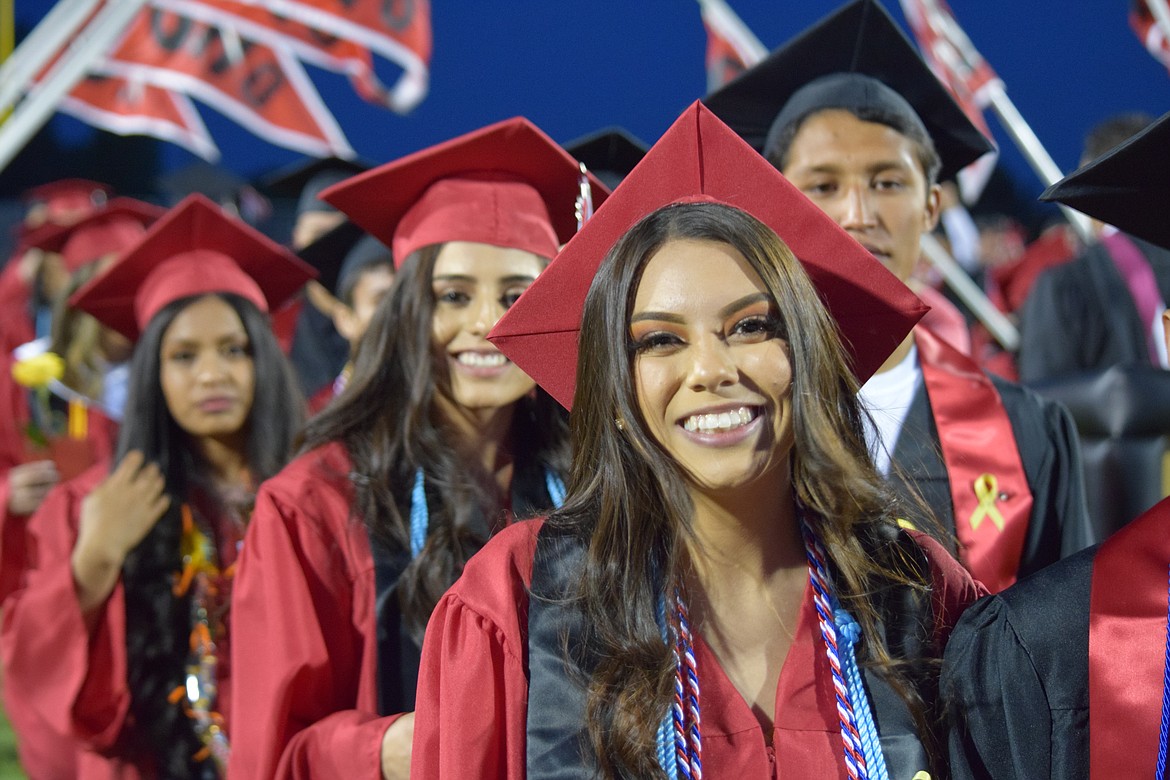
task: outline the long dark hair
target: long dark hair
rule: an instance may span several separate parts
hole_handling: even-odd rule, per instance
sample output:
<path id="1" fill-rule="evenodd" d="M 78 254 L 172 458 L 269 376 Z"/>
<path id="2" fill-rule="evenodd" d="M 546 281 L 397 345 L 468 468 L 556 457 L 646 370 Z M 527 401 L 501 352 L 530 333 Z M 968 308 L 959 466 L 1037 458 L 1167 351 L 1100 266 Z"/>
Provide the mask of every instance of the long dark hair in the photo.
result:
<path id="1" fill-rule="evenodd" d="M 154 316 L 144 330 L 132 357 L 126 416 L 118 437 L 117 462 L 131 450 L 139 450 L 162 470 L 172 505 L 139 545 L 129 552 L 123 566 L 126 613 L 127 675 L 135 727 L 129 738 L 129 751 L 154 764 L 160 777 L 188 778 L 200 775 L 193 757 L 202 746 L 187 715 L 167 698 L 184 680 L 191 628 L 189 597 L 177 598 L 172 594 L 172 575 L 181 568 L 180 544 L 181 532 L 180 508 L 197 486 L 215 500 L 207 468 L 169 412 L 160 384 L 162 336 L 179 313 L 203 295 L 176 300 Z M 273 475 L 285 464 L 303 417 L 303 403 L 293 375 L 264 314 L 247 300 L 234 294 L 215 293 L 237 313 L 247 334 L 255 372 L 254 397 L 247 423 L 247 462 L 255 485 Z"/>
<path id="2" fill-rule="evenodd" d="M 430 532 L 423 550 L 402 573 L 398 590 L 404 620 L 415 639 L 420 641 L 426 622 L 439 598 L 457 578 L 468 558 L 486 542 L 483 530 L 500 522 L 498 492 L 494 479 L 474 455 L 460 450 L 454 435 L 435 406 L 436 393 L 450 392 L 446 371 L 437 371 L 432 335 L 435 301 L 431 278 L 442 244 L 425 247 L 410 255 L 398 271 L 392 288 L 376 311 L 359 347 L 353 374 L 343 394 L 306 426 L 305 449 L 336 441 L 343 442 L 352 463 L 353 508 L 374 535 L 391 550 L 409 549 L 409 517 L 404 515 L 416 471 L 421 467 L 427 479 Z M 569 464 L 568 433 L 563 410 L 544 392 L 538 389 L 520 400 L 513 416 L 511 442 L 515 469 L 527 461 L 564 475 Z"/>
<path id="3" fill-rule="evenodd" d="M 933 745 L 929 716 L 915 687 L 905 683 L 883 640 L 873 594 L 887 584 L 926 590 L 922 572 L 907 563 L 897 544 L 892 495 L 873 466 L 864 440 L 863 413 L 855 397 L 858 389 L 835 325 L 801 265 L 774 232 L 744 211 L 716 204 L 683 204 L 663 208 L 644 218 L 612 248 L 591 287 L 583 310 L 576 391 L 570 424 L 575 455 L 565 505 L 548 522 L 588 540 L 588 552 L 577 592 L 599 661 L 588 680 L 587 723 L 590 740 L 604 776 L 661 777 L 655 757 L 655 733 L 674 693 L 675 664 L 655 619 L 657 601 L 665 584 L 678 581 L 684 566 L 685 540 L 692 537 L 693 509 L 682 470 L 654 439 L 641 417 L 634 388 L 629 328 L 632 304 L 646 262 L 667 240 L 702 239 L 727 243 L 739 250 L 761 278 L 780 311 L 792 361 L 792 416 L 795 441 L 791 458 L 794 499 L 800 502 L 829 554 L 841 600 L 863 627 L 869 659 L 907 700 L 930 752 Z"/>

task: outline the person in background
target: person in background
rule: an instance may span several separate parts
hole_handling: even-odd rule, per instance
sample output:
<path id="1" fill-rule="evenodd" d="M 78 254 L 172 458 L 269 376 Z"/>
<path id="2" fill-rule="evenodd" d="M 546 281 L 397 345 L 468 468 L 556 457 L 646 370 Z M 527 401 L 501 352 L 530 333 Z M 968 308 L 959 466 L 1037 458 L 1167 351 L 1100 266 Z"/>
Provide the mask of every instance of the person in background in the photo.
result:
<path id="1" fill-rule="evenodd" d="M 305 396 L 311 400 L 311 408 L 315 411 L 330 397 L 333 384 L 343 370 L 348 358 L 348 339 L 336 330 L 333 320 L 339 302 L 328 286 L 314 280 L 306 286 L 303 295 L 292 301 L 277 317 L 279 331 L 288 334 L 288 352 Z M 290 247 L 299 254 L 346 221 L 345 215 L 318 197 L 323 190 L 369 168 L 365 163 L 333 157 L 299 162 L 277 171 L 267 178 L 263 188 L 277 197 L 295 198 L 296 204 L 290 238 Z M 340 257 L 329 259 L 335 263 Z"/>
<path id="2" fill-rule="evenodd" d="M 69 305 L 67 296 L 106 266 L 119 253 L 140 240 L 147 227 L 161 215 L 162 209 L 130 198 L 115 198 L 76 223 L 40 230 L 28 246 L 44 254 L 45 262 L 60 268 L 66 281 L 50 307 L 49 333 L 14 350 L 15 369 L 0 377 L 0 391 L 5 413 L 5 436 L 0 439 L 0 563 L 0 602 L 13 591 L 28 564 L 29 551 L 24 531 L 25 523 L 60 477 L 71 478 L 112 453 L 124 401 L 129 346 L 119 335 Z M 46 351 L 60 358 L 61 375 L 30 389 L 17 381 L 23 363 L 47 360 Z"/>
<path id="3" fill-rule="evenodd" d="M 980 592 L 968 575 L 931 537 L 899 530 L 888 491 L 866 448 L 856 388 L 905 337 L 926 307 L 705 108 L 696 102 L 668 131 L 493 331 L 493 340 L 572 410 L 573 463 L 564 506 L 540 521 L 510 527 L 490 541 L 439 603 L 427 629 L 418 689 L 413 777 L 674 777 L 754 777 L 879 777 L 913 777 L 943 766 L 932 671 L 954 618 Z"/>
<path id="4" fill-rule="evenodd" d="M 987 151 L 988 142 L 963 113 L 880 4 L 866 0 L 854 0 L 790 41 L 704 102 L 750 142 L 758 143 L 766 158 L 863 247 L 906 283 L 919 257 L 921 236 L 934 227 L 940 206 L 938 177 L 949 177 Z M 1067 410 L 1024 388 L 984 373 L 971 359 L 927 329 L 918 326 L 862 388 L 861 397 L 874 422 L 867 435 L 879 470 L 890 478 L 902 499 L 903 518 L 925 529 L 937 529 L 931 517 L 922 515 L 918 495 L 942 525 L 940 537 L 978 579 L 993 592 L 1095 541 L 1087 510 L 1077 434 Z"/>
<path id="5" fill-rule="evenodd" d="M 1170 251 L 1133 237 L 1106 223 L 1098 222 L 1093 226 L 1099 240 L 1084 249 L 1075 259 L 1039 274 L 1020 312 L 1021 340 L 1018 362 L 1021 381 L 1029 383 L 1103 369 L 1116 365 L 1149 365 L 1166 368 L 1167 362 L 1161 338 L 1161 315 L 1170 292 Z M 1148 126 L 1152 118 L 1143 114 L 1125 114 L 1111 117 L 1096 125 L 1087 137 L 1080 164 L 1085 165 Z"/>
<path id="6" fill-rule="evenodd" d="M 310 412 L 315 414 L 343 391 L 353 371 L 353 364 L 360 343 L 378 306 L 388 293 L 393 283 L 395 272 L 393 259 L 386 245 L 347 220 L 300 251 L 299 256 L 318 270 L 319 276 L 316 282 L 335 299 L 330 308 L 334 329 L 349 343 L 348 359 L 332 383 L 322 388 L 308 400 Z"/>
<path id="7" fill-rule="evenodd" d="M 7 674 L 4 697 L 15 724 L 26 723 L 24 713 L 34 713 L 40 728 L 18 734 L 25 744 L 68 737 L 75 745 L 77 778 L 222 777 L 229 748 L 230 725 L 224 719 L 231 700 L 230 615 L 234 566 L 258 484 L 283 466 L 302 416 L 302 405 L 289 368 L 274 338 L 265 313 L 299 289 L 313 272 L 289 253 L 200 196 L 191 196 L 169 212 L 114 264 L 79 291 L 70 302 L 135 342 L 127 404 L 115 458 L 54 489 L 28 524 L 36 554 L 22 586 L 5 601 L 0 646 Z"/>
<path id="8" fill-rule="evenodd" d="M 957 780 L 1043 777 L 1080 778 L 1164 777 L 1170 701 L 1167 637 L 1167 579 L 1170 568 L 1170 500 L 1163 500 L 1098 546 L 1061 561 L 967 610 L 955 630 L 945 654 L 942 683 L 956 727 L 950 741 L 951 772 Z M 1153 245 L 1170 249 L 1170 228 L 1165 216 L 1170 208 L 1170 160 L 1165 153 L 1170 140 L 1170 113 L 1114 149 L 1100 156 L 1045 191 L 1041 199 L 1061 202 Z M 1163 341 L 1170 341 L 1170 317 L 1162 314 Z"/>
<path id="9" fill-rule="evenodd" d="M 231 716 L 238 737 L 229 768 L 235 777 L 278 778 L 365 777 L 405 778 L 410 771 L 415 685 L 424 628 L 436 601 L 490 536 L 514 519 L 547 510 L 560 501 L 568 458 L 565 422 L 555 403 L 484 337 L 576 230 L 575 207 L 586 183 L 598 205 L 608 192 L 595 178 L 582 181 L 578 163 L 531 123 L 518 117 L 475 131 L 358 175 L 323 192 L 322 197 L 391 249 L 398 268 L 391 291 L 374 312 L 345 391 L 307 425 L 301 455 L 261 488 L 240 563 L 232 663 L 239 682 Z"/>

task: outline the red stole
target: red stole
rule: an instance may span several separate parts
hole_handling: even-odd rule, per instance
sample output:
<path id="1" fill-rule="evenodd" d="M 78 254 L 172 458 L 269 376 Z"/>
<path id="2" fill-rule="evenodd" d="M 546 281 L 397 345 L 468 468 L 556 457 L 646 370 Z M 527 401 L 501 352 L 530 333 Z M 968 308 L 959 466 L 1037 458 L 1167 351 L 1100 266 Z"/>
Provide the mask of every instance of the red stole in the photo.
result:
<path id="1" fill-rule="evenodd" d="M 1092 778 L 1153 777 L 1157 761 L 1167 634 L 1168 571 L 1170 567 L 1170 501 L 1164 500 L 1109 538 L 1098 551 L 1093 563 L 1089 633 L 1089 706 L 1090 774 Z"/>
<path id="2" fill-rule="evenodd" d="M 956 532 L 960 545 L 959 558 L 972 575 L 995 594 L 1014 583 L 1021 558 L 1033 502 L 1009 418 L 994 385 L 972 360 L 923 328 L 914 329 L 925 385 L 935 421 L 952 495 Z"/>

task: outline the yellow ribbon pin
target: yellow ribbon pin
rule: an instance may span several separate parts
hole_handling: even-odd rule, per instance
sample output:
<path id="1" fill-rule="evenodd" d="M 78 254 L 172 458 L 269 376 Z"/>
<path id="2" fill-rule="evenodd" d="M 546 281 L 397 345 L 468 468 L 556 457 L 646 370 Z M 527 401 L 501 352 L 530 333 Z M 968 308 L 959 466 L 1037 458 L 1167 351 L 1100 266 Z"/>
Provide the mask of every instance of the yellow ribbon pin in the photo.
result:
<path id="1" fill-rule="evenodd" d="M 979 503 L 970 518 L 970 524 L 973 530 L 977 530 L 982 523 L 985 517 L 989 517 L 1000 532 L 1004 531 L 1005 521 L 995 504 L 999 496 L 997 477 L 990 473 L 985 473 L 976 478 L 973 484 L 974 491 Z"/>
<path id="2" fill-rule="evenodd" d="M 931 777 L 929 773 L 925 771 L 918 771 L 911 780 L 931 780 Z"/>

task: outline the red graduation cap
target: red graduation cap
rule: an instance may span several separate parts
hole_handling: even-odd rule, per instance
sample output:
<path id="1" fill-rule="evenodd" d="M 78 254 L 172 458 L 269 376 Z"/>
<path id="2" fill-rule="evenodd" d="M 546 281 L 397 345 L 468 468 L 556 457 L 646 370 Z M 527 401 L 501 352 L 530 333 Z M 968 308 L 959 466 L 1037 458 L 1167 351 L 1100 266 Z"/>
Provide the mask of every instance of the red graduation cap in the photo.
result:
<path id="1" fill-rule="evenodd" d="M 163 208 L 132 198 L 115 198 L 98 210 L 73 225 L 57 226 L 46 232 L 39 232 L 29 239 L 29 244 L 42 250 L 60 253 L 69 272 L 74 272 L 84 264 L 109 254 L 126 250 L 135 244 L 143 236 L 147 227 L 166 212 Z"/>
<path id="2" fill-rule="evenodd" d="M 585 297 L 597 270 L 610 248 L 639 220 L 662 206 L 684 202 L 715 202 L 741 209 L 767 224 L 796 254 L 837 322 L 858 379 L 864 383 L 903 340 L 928 307 L 701 103 L 696 102 L 681 115 L 599 210 L 495 326 L 488 338 L 566 408 L 571 405 L 575 387 L 578 336 Z"/>
<path id="3" fill-rule="evenodd" d="M 201 195 L 191 195 L 167 212 L 113 266 L 78 290 L 70 299 L 70 304 L 94 316 L 104 324 L 135 340 L 152 317 L 169 303 L 190 296 L 217 292 L 232 293 L 245 297 L 263 311 L 274 311 L 316 273 L 288 250 L 237 219 L 227 216 L 220 207 Z"/>
<path id="4" fill-rule="evenodd" d="M 21 198 L 29 206 L 40 204 L 47 206 L 51 214 L 60 211 L 71 211 L 94 208 L 104 203 L 112 192 L 109 186 L 95 181 L 74 178 L 54 181 L 33 187 L 23 192 Z"/>
<path id="5" fill-rule="evenodd" d="M 451 241 L 468 241 L 521 249 L 549 258 L 576 232 L 575 204 L 579 193 L 579 163 L 528 120 L 517 116 L 385 164 L 326 189 L 319 196 L 391 248 L 397 266 L 412 252 L 424 246 Z M 600 204 L 610 191 L 590 173 L 594 205 Z"/>

